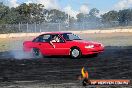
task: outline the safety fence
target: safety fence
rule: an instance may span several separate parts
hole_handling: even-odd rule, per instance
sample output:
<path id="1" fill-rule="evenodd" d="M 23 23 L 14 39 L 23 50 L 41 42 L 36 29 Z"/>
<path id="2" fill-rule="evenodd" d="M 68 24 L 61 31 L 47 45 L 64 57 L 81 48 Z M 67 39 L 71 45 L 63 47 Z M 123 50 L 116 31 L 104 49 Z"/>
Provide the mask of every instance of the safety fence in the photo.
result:
<path id="1" fill-rule="evenodd" d="M 97 29 L 104 30 L 102 29 L 108 28 L 112 28 L 119 27 L 119 23 L 117 22 L 106 23 L 94 22 L 76 22 L 74 23 L 33 23 L 31 24 L 27 23 L 11 24 L 0 24 L 0 34 L 4 33 L 8 34 L 7 33 L 31 33 L 41 32 L 54 31 L 81 31 L 88 30 L 93 29 L 91 30 Z M 132 24 L 127 25 L 130 26 L 132 26 Z"/>

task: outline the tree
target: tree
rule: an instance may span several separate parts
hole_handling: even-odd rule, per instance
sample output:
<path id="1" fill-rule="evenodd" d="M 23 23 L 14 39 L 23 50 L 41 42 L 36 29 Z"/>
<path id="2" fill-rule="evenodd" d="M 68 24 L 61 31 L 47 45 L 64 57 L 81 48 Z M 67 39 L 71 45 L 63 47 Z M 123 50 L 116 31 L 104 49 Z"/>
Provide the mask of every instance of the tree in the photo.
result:
<path id="1" fill-rule="evenodd" d="M 33 20 L 31 21 L 36 22 L 43 22 L 44 18 L 43 9 L 44 11 L 44 5 L 40 4 L 29 3 L 29 6 L 28 4 L 30 11 L 30 16 Z"/>
<path id="2" fill-rule="evenodd" d="M 16 10 L 19 14 L 19 19 L 18 17 L 19 22 L 26 23 L 31 21 L 28 20 L 32 18 L 30 18 L 31 16 L 30 15 L 31 11 L 29 6 L 25 3 L 22 4 L 15 8 Z"/>
<path id="3" fill-rule="evenodd" d="M 124 25 L 122 26 L 127 25 L 128 25 L 129 22 L 132 21 L 132 9 L 123 9 L 125 10 L 120 10 L 118 13 L 119 20 L 118 20 L 120 25 Z"/>
<path id="4" fill-rule="evenodd" d="M 16 10 L 15 8 L 10 8 L 8 15 L 7 13 L 5 19 L 6 19 L 6 23 L 10 24 L 14 24 L 19 23 L 20 19 L 19 21 L 19 14 Z"/>
<path id="5" fill-rule="evenodd" d="M 18 11 L 20 18 L 20 22 L 21 22 L 28 23 L 26 22 L 30 23 L 44 21 L 42 20 L 43 18 L 43 12 L 44 6 L 41 4 L 30 3 L 28 4 L 24 3 L 20 5 L 21 6 L 16 7 L 17 12 Z"/>
<path id="6" fill-rule="evenodd" d="M 88 16 L 87 20 L 90 22 L 99 22 L 100 20 L 100 18 L 96 16 L 99 14 L 99 10 L 95 8 L 94 8 L 90 10 Z"/>
<path id="7" fill-rule="evenodd" d="M 90 10 L 88 14 L 81 13 L 77 14 L 77 21 L 80 22 L 96 22 L 100 20 L 97 16 L 99 14 L 99 10 L 95 8 L 94 8 Z"/>
<path id="8" fill-rule="evenodd" d="M 81 13 L 80 13 L 78 14 L 77 15 L 77 21 L 79 22 L 83 22 L 85 17 L 88 15 Z"/>
<path id="9" fill-rule="evenodd" d="M 95 8 L 91 9 L 89 12 L 89 16 L 95 17 L 99 14 L 99 10 Z"/>
<path id="10" fill-rule="evenodd" d="M 110 11 L 102 15 L 101 16 L 103 22 L 107 22 L 118 21 L 118 12 L 113 10 L 111 11 Z"/>
<path id="11" fill-rule="evenodd" d="M 52 22 L 62 22 L 66 21 L 67 17 L 67 15 L 65 14 L 66 13 L 55 9 L 53 9 L 49 11 L 49 13 L 51 16 L 50 15 L 51 21 Z"/>
<path id="12" fill-rule="evenodd" d="M 9 7 L 4 5 L 1 1 L 0 6 L 0 23 L 6 23 L 6 16 L 9 12 Z"/>

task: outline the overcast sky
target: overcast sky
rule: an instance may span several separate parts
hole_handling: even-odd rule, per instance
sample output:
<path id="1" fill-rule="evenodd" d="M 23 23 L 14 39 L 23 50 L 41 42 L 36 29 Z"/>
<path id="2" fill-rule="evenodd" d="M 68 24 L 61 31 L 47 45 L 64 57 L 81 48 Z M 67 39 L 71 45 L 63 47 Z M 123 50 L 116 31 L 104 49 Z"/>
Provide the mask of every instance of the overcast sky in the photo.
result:
<path id="1" fill-rule="evenodd" d="M 39 3 L 44 5 L 46 9 L 55 9 L 53 8 L 58 9 L 64 11 L 67 13 L 71 14 L 70 15 L 75 17 L 77 13 L 78 14 L 80 12 L 84 13 L 88 13 L 91 8 L 96 8 L 100 10 L 100 14 L 104 13 L 110 10 L 118 10 L 126 8 L 128 8 L 132 7 L 132 0 L 0 0 L 1 2 L 5 2 L 3 3 L 11 7 L 15 7 L 22 3 Z"/>

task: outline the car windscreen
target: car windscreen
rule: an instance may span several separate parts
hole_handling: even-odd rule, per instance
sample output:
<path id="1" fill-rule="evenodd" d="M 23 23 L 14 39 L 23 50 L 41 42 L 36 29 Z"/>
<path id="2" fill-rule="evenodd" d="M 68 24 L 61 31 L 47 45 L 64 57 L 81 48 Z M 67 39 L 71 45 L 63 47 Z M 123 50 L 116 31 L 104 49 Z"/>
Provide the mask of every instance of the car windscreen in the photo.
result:
<path id="1" fill-rule="evenodd" d="M 62 33 L 62 37 L 66 40 L 68 41 L 77 40 L 83 40 L 81 39 L 76 35 L 71 33 L 64 33 L 63 35 Z"/>

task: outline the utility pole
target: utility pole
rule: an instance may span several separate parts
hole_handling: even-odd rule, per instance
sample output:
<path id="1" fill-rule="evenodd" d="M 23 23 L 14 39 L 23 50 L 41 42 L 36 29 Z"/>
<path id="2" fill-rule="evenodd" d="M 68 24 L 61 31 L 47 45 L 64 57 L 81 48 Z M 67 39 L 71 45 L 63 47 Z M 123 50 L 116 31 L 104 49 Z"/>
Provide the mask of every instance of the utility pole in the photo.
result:
<path id="1" fill-rule="evenodd" d="M 70 20 L 69 11 L 68 12 L 68 29 L 69 27 Z"/>
<path id="2" fill-rule="evenodd" d="M 68 12 L 68 30 L 69 28 L 70 20 L 69 9 Z M 70 8 L 70 0 L 68 0 L 68 5 Z"/>

